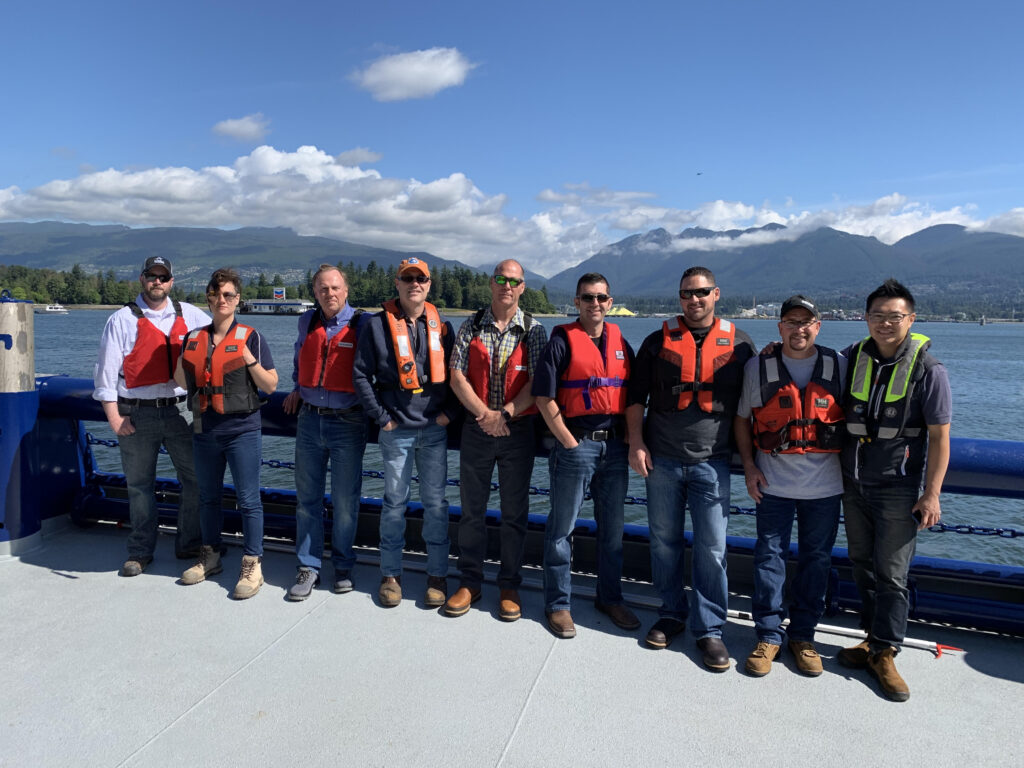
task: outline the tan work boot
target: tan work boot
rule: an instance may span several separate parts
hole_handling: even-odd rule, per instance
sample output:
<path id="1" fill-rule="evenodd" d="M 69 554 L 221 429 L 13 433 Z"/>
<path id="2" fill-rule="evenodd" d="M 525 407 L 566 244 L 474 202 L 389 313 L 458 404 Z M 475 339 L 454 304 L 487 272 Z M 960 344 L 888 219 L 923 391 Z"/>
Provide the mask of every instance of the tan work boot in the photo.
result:
<path id="1" fill-rule="evenodd" d="M 842 666 L 855 669 L 863 669 L 867 667 L 870 651 L 869 640 L 865 639 L 860 643 L 854 646 L 840 650 L 837 655 L 837 659 Z"/>
<path id="2" fill-rule="evenodd" d="M 812 643 L 807 641 L 789 641 L 788 646 L 790 651 L 794 656 L 798 670 L 802 675 L 813 677 L 820 676 L 823 671 L 823 667 L 820 657 Z"/>
<path id="3" fill-rule="evenodd" d="M 244 555 L 242 561 L 240 575 L 233 594 L 233 598 L 239 600 L 248 599 L 257 593 L 264 582 L 261 566 L 261 558 L 257 556 Z"/>
<path id="4" fill-rule="evenodd" d="M 379 589 L 378 595 L 380 603 L 383 607 L 394 607 L 400 604 L 402 597 L 402 593 L 400 577 L 383 577 Z"/>
<path id="5" fill-rule="evenodd" d="M 897 649 L 890 647 L 870 656 L 867 663 L 868 672 L 877 680 L 883 693 L 888 699 L 898 702 L 908 701 L 910 695 L 908 686 L 896 669 L 894 661 Z"/>
<path id="6" fill-rule="evenodd" d="M 203 545 L 201 549 L 197 562 L 185 571 L 180 578 L 183 585 L 191 585 L 199 583 L 212 576 L 222 572 L 223 567 L 219 553 L 210 546 Z"/>
<path id="7" fill-rule="evenodd" d="M 762 641 L 758 641 L 755 648 L 746 660 L 745 668 L 748 674 L 757 677 L 761 677 L 767 675 L 771 670 L 773 660 L 778 656 L 780 649 L 779 645 Z"/>

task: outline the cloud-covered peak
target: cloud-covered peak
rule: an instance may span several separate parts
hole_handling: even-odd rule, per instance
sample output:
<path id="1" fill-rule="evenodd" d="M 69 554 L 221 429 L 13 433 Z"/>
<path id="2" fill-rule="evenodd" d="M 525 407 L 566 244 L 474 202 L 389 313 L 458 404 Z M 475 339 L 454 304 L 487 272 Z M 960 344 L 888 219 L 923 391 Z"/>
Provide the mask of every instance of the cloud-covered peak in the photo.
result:
<path id="1" fill-rule="evenodd" d="M 213 132 L 226 137 L 245 142 L 255 142 L 262 141 L 269 132 L 269 122 L 262 113 L 258 112 L 239 118 L 222 120 L 213 126 Z"/>
<path id="2" fill-rule="evenodd" d="M 381 57 L 362 70 L 353 73 L 350 78 L 361 88 L 370 92 L 375 100 L 383 102 L 432 97 L 443 89 L 462 85 L 471 70 L 477 65 L 469 61 L 457 48 L 434 48 L 402 53 Z"/>

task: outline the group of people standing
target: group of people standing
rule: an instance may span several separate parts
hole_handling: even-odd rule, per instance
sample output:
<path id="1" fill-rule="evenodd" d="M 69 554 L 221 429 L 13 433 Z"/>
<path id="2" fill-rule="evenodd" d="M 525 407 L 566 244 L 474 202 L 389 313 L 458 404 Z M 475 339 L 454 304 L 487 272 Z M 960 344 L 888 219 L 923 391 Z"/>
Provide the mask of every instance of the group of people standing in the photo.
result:
<path id="1" fill-rule="evenodd" d="M 751 676 L 767 675 L 785 642 L 801 674 L 819 676 L 823 665 L 812 640 L 821 617 L 842 504 L 867 640 L 839 653 L 840 664 L 869 670 L 889 699 L 905 701 L 910 692 L 894 665 L 908 619 L 907 578 L 918 530 L 939 522 L 939 494 L 948 462 L 951 397 L 945 368 L 928 354 L 929 339 L 911 331 L 915 300 L 905 287 L 889 279 L 866 299 L 867 337 L 840 353 L 815 344 L 821 316 L 812 300 L 797 294 L 781 305 L 778 342 L 758 354 L 749 336 L 714 311 L 721 292 L 710 270 L 696 266 L 684 271 L 679 286 L 680 314 L 644 339 L 637 354 L 607 315 L 613 303 L 607 278 L 594 272 L 579 277 L 574 301 L 579 319 L 547 332 L 519 303 L 526 284 L 520 263 L 502 260 L 490 276 L 491 303 L 468 317 L 457 332 L 428 300 L 431 278 L 426 262 L 412 256 L 399 263 L 395 297 L 374 314 L 350 308 L 345 273 L 325 264 L 312 276 L 316 307 L 299 317 L 291 391 L 283 410 L 296 416 L 296 579 L 286 596 L 301 602 L 319 585 L 323 568 L 326 480 L 331 477 L 333 590 L 352 591 L 362 462 L 369 424 L 376 424 L 385 474 L 380 524 L 380 606 L 395 607 L 402 601 L 402 557 L 413 466 L 419 477 L 427 576 L 423 604 L 461 617 L 481 598 L 487 545 L 486 510 L 497 465 L 501 510 L 498 616 L 509 622 L 521 617 L 520 587 L 538 413 L 555 440 L 549 458 L 551 501 L 544 541 L 544 601 L 547 626 L 557 638 L 574 638 L 570 538 L 588 488 L 593 499 L 598 565 L 596 608 L 626 631 L 641 627 L 621 592 L 624 510 L 629 467 L 646 479 L 652 576 L 662 604 L 644 642 L 664 649 L 689 626 L 708 670 L 725 671 L 731 658 L 721 636 L 728 610 L 726 547 L 732 453 L 739 450 L 748 492 L 758 505 L 753 604 L 757 641 L 744 666 Z M 221 494 L 225 464 L 230 465 L 243 519 L 244 552 L 235 598 L 255 595 L 262 581 L 262 508 L 259 497 L 260 401 L 277 387 L 277 374 L 264 339 L 234 318 L 241 286 L 236 272 L 218 269 L 206 289 L 212 320 L 194 307 L 167 298 L 174 281 L 168 259 L 153 256 L 144 263 L 139 298 L 110 317 L 102 341 L 94 394 L 118 437 L 129 493 L 132 527 L 122 576 L 138 575 L 153 558 L 157 520 L 153 493 L 157 450 L 166 445 L 182 485 L 175 553 L 197 560 L 181 577 L 189 585 L 221 572 Z M 447 426 L 461 415 L 459 589 L 448 595 Z M 785 604 L 786 564 L 794 519 L 798 528 L 797 569 Z M 693 530 L 691 596 L 685 592 L 686 508 Z"/>

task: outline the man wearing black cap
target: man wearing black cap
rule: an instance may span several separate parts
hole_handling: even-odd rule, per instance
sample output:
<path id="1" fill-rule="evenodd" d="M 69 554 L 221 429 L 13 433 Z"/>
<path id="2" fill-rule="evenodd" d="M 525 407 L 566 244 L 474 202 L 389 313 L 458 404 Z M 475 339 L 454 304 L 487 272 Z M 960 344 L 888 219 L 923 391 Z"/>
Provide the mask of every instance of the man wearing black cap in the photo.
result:
<path id="1" fill-rule="evenodd" d="M 820 313 L 812 301 L 798 294 L 783 302 L 778 326 L 782 341 L 771 353 L 749 360 L 744 369 L 744 386 L 734 425 L 737 446 L 744 465 L 747 491 L 757 505 L 757 539 L 755 544 L 753 610 L 757 643 L 745 664 L 748 673 L 759 678 L 767 674 L 786 637 L 798 670 L 809 677 L 822 674 L 822 664 L 813 644 L 815 626 L 823 614 L 833 544 L 837 533 L 843 484 L 839 461 L 845 422 L 841 401 L 847 361 L 833 350 L 814 344 L 820 328 Z M 781 629 L 788 612 L 782 600 L 794 516 L 797 520 L 799 549 L 797 570 L 789 591 L 788 630 Z"/>
<path id="2" fill-rule="evenodd" d="M 123 577 L 140 575 L 154 556 L 158 522 L 154 491 L 159 446 L 165 446 L 181 482 L 175 552 L 180 560 L 197 557 L 201 543 L 198 512 L 198 492 L 193 462 L 191 416 L 185 401 L 185 391 L 174 384 L 173 375 L 184 337 L 190 330 L 210 324 L 210 317 L 192 305 L 168 299 L 174 283 L 170 259 L 159 256 L 147 257 L 140 277 L 141 291 L 137 298 L 110 316 L 105 327 L 94 372 L 94 398 L 102 403 L 107 420 L 118 441 L 128 490 L 131 531 L 128 540 L 128 558 L 120 572 Z"/>
<path id="3" fill-rule="evenodd" d="M 446 602 L 449 551 L 447 485 L 447 425 L 460 406 L 448 386 L 448 371 L 454 335 L 452 327 L 427 300 L 431 281 L 427 264 L 416 256 L 401 261 L 395 282 L 398 298 L 384 302 L 383 311 L 371 317 L 359 335 L 353 374 L 354 387 L 368 419 L 380 427 L 378 440 L 384 467 L 384 492 L 380 523 L 381 583 L 377 594 L 382 607 L 395 607 L 401 602 L 402 551 L 405 543 L 405 515 L 414 460 L 419 480 L 419 489 L 423 507 L 422 536 L 427 548 L 427 585 L 423 605 L 436 609 Z"/>

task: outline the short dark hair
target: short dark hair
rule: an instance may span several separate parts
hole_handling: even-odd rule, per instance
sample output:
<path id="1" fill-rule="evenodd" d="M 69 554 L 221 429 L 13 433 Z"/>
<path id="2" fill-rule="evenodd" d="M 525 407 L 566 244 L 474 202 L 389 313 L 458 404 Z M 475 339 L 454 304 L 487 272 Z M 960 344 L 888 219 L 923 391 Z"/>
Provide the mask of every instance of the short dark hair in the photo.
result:
<path id="1" fill-rule="evenodd" d="M 716 281 L 713 273 L 708 268 L 701 266 L 694 266 L 685 270 L 680 280 L 680 286 L 687 278 L 694 277 L 705 277 L 712 285 L 716 285 Z"/>
<path id="2" fill-rule="evenodd" d="M 599 273 L 595 272 L 588 272 L 581 276 L 577 283 L 576 290 L 576 294 L 578 297 L 582 285 L 603 282 L 608 288 L 610 291 L 610 285 L 606 277 Z"/>
<path id="3" fill-rule="evenodd" d="M 215 293 L 219 290 L 221 286 L 227 283 L 232 283 L 239 294 L 241 294 L 241 279 L 239 275 L 235 270 L 228 268 L 220 268 L 213 273 L 205 289 L 207 294 Z"/>
<path id="4" fill-rule="evenodd" d="M 871 307 L 875 300 L 882 299 L 903 299 L 907 304 L 912 313 L 915 307 L 915 302 L 913 296 L 908 288 L 893 278 L 889 278 L 881 285 L 868 295 L 865 307 L 865 312 L 870 311 Z"/>

